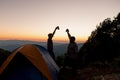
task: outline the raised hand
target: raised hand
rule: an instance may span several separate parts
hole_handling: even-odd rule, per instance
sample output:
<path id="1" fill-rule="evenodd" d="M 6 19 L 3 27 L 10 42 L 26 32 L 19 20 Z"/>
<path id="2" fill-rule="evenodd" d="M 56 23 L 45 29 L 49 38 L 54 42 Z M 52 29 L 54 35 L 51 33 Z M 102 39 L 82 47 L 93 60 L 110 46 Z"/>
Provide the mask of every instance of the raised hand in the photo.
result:
<path id="1" fill-rule="evenodd" d="M 57 29 L 59 30 L 59 26 L 58 26 L 54 29 L 53 33 L 53 37 Z"/>
<path id="2" fill-rule="evenodd" d="M 57 27 L 55 28 L 59 30 L 60 29 L 58 25 Z"/>
<path id="3" fill-rule="evenodd" d="M 69 29 L 66 29 L 66 32 L 69 32 Z"/>
<path id="4" fill-rule="evenodd" d="M 66 29 L 66 31 L 68 35 L 69 41 L 71 37 L 71 36 L 69 32 L 69 29 Z"/>

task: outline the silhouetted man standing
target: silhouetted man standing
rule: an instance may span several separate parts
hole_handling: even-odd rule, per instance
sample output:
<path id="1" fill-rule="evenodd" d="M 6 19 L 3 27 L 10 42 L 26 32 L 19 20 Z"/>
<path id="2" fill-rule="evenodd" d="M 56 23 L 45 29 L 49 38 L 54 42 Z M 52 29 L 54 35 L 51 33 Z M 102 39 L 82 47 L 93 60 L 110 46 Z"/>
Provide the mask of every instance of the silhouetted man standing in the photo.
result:
<path id="1" fill-rule="evenodd" d="M 53 43 L 52 39 L 57 29 L 59 30 L 59 26 L 57 26 L 53 32 L 54 33 L 49 33 L 48 36 L 47 45 L 47 49 L 52 58 L 55 60 L 55 56 L 53 50 Z"/>
<path id="2" fill-rule="evenodd" d="M 75 41 L 75 37 L 70 35 L 69 30 L 70 29 L 66 29 L 67 34 L 69 39 L 69 45 L 68 45 L 66 57 L 64 63 L 64 67 L 69 66 L 71 69 L 72 67 L 72 69 L 74 72 L 77 64 L 77 62 L 78 48 L 78 47 Z"/>

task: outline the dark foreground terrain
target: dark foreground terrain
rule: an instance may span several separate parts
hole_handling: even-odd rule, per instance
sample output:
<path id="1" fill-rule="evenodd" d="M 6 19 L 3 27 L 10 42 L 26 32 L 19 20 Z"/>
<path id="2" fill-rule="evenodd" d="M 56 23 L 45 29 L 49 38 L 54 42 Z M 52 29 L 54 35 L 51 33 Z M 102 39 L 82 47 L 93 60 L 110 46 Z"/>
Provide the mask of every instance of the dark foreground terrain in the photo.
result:
<path id="1" fill-rule="evenodd" d="M 87 67 L 82 69 L 77 69 L 76 71 L 76 75 L 73 75 L 72 71 L 69 69 L 68 69 L 61 71 L 61 75 L 62 73 L 60 80 L 120 80 L 120 68 L 118 67 L 106 67 L 102 68 L 104 67 L 101 68 L 91 67 Z"/>

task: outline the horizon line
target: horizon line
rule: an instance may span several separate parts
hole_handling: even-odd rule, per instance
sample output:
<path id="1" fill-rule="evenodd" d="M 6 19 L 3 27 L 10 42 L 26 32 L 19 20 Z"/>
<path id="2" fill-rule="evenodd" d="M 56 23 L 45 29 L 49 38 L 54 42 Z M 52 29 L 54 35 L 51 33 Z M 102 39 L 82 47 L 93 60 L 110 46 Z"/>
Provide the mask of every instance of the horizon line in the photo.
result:
<path id="1" fill-rule="evenodd" d="M 27 41 L 40 42 L 47 42 L 47 39 L 46 41 L 40 40 L 35 40 L 23 39 L 0 39 L 1 40 L 3 41 L 8 40 L 15 41 L 13 40 L 20 41 Z M 54 40 L 53 43 L 69 43 L 69 41 L 59 40 Z M 87 41 L 76 41 L 76 43 L 85 43 Z"/>

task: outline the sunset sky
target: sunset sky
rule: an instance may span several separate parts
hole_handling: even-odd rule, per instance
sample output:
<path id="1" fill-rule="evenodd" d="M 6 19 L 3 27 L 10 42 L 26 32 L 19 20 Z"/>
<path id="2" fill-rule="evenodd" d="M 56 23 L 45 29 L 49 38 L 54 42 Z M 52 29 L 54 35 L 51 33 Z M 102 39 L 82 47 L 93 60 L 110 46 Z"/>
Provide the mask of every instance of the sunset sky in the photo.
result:
<path id="1" fill-rule="evenodd" d="M 68 41 L 68 38 L 66 33 L 65 31 L 67 27 L 70 31 L 71 35 L 75 36 L 77 42 L 86 41 L 88 37 L 91 33 L 97 27 L 95 26 L 104 20 L 104 19 L 109 18 L 113 19 L 113 18 L 117 16 L 117 15 L 120 11 L 120 0 L 0 0 L 0 40 L 12 40 L 27 40 L 38 41 L 42 41 L 46 42 L 48 37 L 48 33 L 52 33 L 54 29 L 56 26 L 60 26 L 60 30 L 57 30 L 53 40 L 58 42 Z"/>

